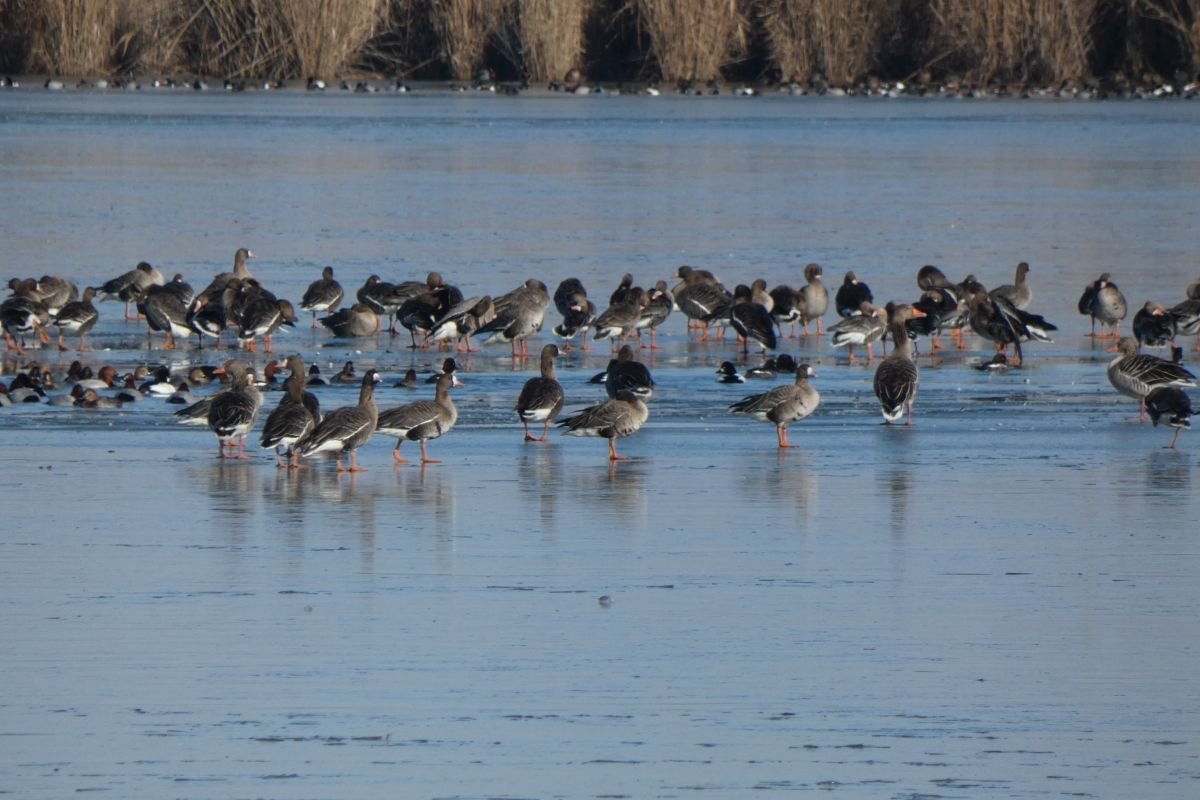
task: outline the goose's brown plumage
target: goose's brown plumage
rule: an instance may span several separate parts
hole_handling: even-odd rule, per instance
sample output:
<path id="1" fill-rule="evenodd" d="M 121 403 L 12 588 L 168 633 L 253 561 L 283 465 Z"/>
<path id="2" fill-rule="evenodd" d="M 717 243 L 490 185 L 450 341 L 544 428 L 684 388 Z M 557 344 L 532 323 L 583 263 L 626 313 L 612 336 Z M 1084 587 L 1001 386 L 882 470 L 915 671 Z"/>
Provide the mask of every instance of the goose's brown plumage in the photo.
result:
<path id="1" fill-rule="evenodd" d="M 812 414 L 819 405 L 820 395 L 807 381 L 816 374 L 807 364 L 797 365 L 795 384 L 776 387 L 769 392 L 748 396 L 728 407 L 730 412 L 750 416 L 758 420 L 775 424 L 777 431 L 778 447 L 783 448 L 793 447 L 788 441 L 787 428 L 793 422 L 798 421 Z"/>
<path id="2" fill-rule="evenodd" d="M 426 441 L 440 437 L 450 430 L 457 421 L 458 413 L 449 392 L 453 385 L 460 385 L 452 365 L 437 378 L 435 397 L 433 401 L 420 401 L 404 405 L 385 411 L 379 415 L 378 432 L 397 438 L 397 443 L 392 453 L 395 463 L 407 463 L 400 455 L 400 446 L 405 439 L 419 442 L 422 464 L 438 462 L 427 455 Z"/>
<path id="3" fill-rule="evenodd" d="M 356 463 L 356 449 L 367 442 L 375 431 L 379 414 L 375 399 L 375 384 L 379 382 L 379 375 L 374 369 L 364 372 L 358 403 L 354 405 L 335 409 L 327 414 L 295 447 L 300 456 L 329 451 L 335 452 L 338 472 L 356 472 L 365 471 Z M 340 457 L 344 451 L 350 451 L 350 467 L 344 468 Z"/>
<path id="4" fill-rule="evenodd" d="M 889 325 L 894 347 L 892 352 L 877 367 L 874 379 L 874 391 L 879 400 L 885 423 L 897 421 L 908 412 L 907 424 L 911 424 L 913 407 L 919 384 L 919 372 L 912 353 L 912 344 L 907 334 L 905 325 L 908 320 L 924 316 L 924 312 L 907 304 L 896 306 L 889 305 Z"/>
<path id="5" fill-rule="evenodd" d="M 540 368 L 540 376 L 531 378 L 525 383 L 514 407 L 522 421 L 525 433 L 525 441 L 546 441 L 549 428 L 564 405 L 563 389 L 555 374 L 554 359 L 560 355 L 559 348 L 553 344 L 548 344 L 542 349 Z M 529 422 L 544 422 L 542 437 L 534 437 L 529 431 Z"/>

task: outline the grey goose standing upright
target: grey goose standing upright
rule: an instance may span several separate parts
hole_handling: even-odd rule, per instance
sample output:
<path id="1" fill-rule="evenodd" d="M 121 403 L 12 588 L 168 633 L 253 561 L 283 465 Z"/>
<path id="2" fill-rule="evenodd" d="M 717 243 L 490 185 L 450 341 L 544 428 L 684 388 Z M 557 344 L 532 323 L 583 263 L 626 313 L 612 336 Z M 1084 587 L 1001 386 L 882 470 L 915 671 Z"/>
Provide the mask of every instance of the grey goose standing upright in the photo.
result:
<path id="1" fill-rule="evenodd" d="M 219 446 L 219 458 L 231 458 L 245 459 L 245 436 L 252 429 L 262 405 L 263 398 L 256 385 L 249 375 L 247 365 L 239 360 L 231 360 L 216 370 L 216 374 L 227 373 L 232 379 L 231 387 L 212 398 L 206 417 L 207 424 L 217 437 Z M 225 451 L 230 447 L 234 447 L 234 456 L 228 456 Z"/>
<path id="2" fill-rule="evenodd" d="M 557 426 L 566 429 L 563 434 L 606 438 L 609 442 L 609 461 L 628 460 L 629 457 L 619 455 L 616 448 L 616 440 L 636 433 L 648 419 L 649 409 L 643 400 L 628 390 L 621 390 L 615 398 L 583 409 L 576 414 L 558 422 Z"/>
<path id="3" fill-rule="evenodd" d="M 311 393 L 306 391 L 306 374 L 302 358 L 298 355 L 292 355 L 286 362 L 290 373 L 284 384 L 285 393 L 277 406 L 268 416 L 264 423 L 260 445 L 264 449 L 274 448 L 276 453 L 276 465 L 280 468 L 299 468 L 299 458 L 294 446 L 320 422 L 319 400 Z M 287 458 L 281 461 L 279 452 L 286 449 Z"/>
<path id="4" fill-rule="evenodd" d="M 378 428 L 380 433 L 394 437 L 398 440 L 392 454 L 396 464 L 407 463 L 400 453 L 400 447 L 405 439 L 419 442 L 422 464 L 439 463 L 427 455 L 426 441 L 440 437 L 450 430 L 457 423 L 458 412 L 450 396 L 450 390 L 453 386 L 460 385 L 452 359 L 448 359 L 448 368 L 437 379 L 434 400 L 419 401 L 384 411 L 379 415 Z"/>
<path id="5" fill-rule="evenodd" d="M 895 422 L 908 413 L 907 424 L 911 424 L 914 403 L 919 384 L 919 372 L 912 353 L 912 342 L 907 334 L 906 327 L 908 320 L 925 316 L 923 312 L 909 304 L 895 305 L 888 303 L 890 334 L 893 340 L 893 351 L 877 367 L 874 379 L 874 391 L 879 401 L 885 423 Z"/>
<path id="6" fill-rule="evenodd" d="M 303 310 L 312 312 L 312 327 L 316 328 L 318 324 L 317 319 L 318 313 L 332 313 L 336 311 L 344 298 L 344 290 L 340 283 L 334 278 L 334 271 L 332 266 L 325 266 L 322 271 L 322 277 L 309 285 L 302 298 L 299 307 Z"/>
<path id="7" fill-rule="evenodd" d="M 794 447 L 788 442 L 787 429 L 791 423 L 805 418 L 814 412 L 820 403 L 820 395 L 807 381 L 816 375 L 808 364 L 797 365 L 795 384 L 777 387 L 765 393 L 748 396 L 728 407 L 731 413 L 746 415 L 758 420 L 775 424 L 777 431 L 777 441 L 780 448 Z"/>
<path id="8" fill-rule="evenodd" d="M 367 442 L 375 431 L 379 414 L 375 399 L 375 384 L 380 381 L 379 373 L 370 368 L 363 375 L 358 403 L 353 406 L 337 408 L 325 415 L 317 425 L 303 438 L 295 444 L 295 450 L 302 457 L 321 452 L 336 452 L 337 472 L 360 472 L 365 470 L 356 464 L 356 449 Z M 343 467 L 341 459 L 342 452 L 350 452 L 350 467 Z"/>
<path id="9" fill-rule="evenodd" d="M 540 366 L 540 376 L 531 378 L 525 383 L 514 407 L 523 424 L 525 441 L 546 441 L 549 428 L 564 405 L 564 395 L 562 387 L 555 374 L 554 359 L 560 355 L 559 348 L 553 344 L 546 344 L 542 350 Z M 544 422 L 542 437 L 535 437 L 529 431 L 529 422 Z"/>

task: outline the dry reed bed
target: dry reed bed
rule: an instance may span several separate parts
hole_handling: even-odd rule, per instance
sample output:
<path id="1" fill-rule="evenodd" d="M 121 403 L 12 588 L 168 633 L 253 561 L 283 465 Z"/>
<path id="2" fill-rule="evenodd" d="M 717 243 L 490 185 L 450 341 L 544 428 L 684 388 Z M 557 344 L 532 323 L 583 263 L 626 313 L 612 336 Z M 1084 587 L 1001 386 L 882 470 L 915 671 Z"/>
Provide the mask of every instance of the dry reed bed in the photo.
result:
<path id="1" fill-rule="evenodd" d="M 1200 0 L 446 0 L 0 0 L 0 68 L 14 71 L 99 75 L 139 71 L 182 72 L 249 78 L 329 77 L 365 70 L 396 72 L 424 69 L 428 77 L 447 76 L 466 81 L 486 67 L 536 81 L 559 79 L 571 68 L 583 68 L 601 79 L 710 80 L 750 63 L 760 73 L 803 81 L 818 76 L 835 85 L 855 84 L 870 75 L 898 79 L 919 73 L 956 74 L 971 82 L 1080 82 L 1109 71 L 1182 73 L 1194 80 L 1200 70 Z M 588 62 L 588 36 L 612 36 L 616 17 L 636 19 L 638 35 L 611 63 Z M 591 43 L 598 53 L 608 43 Z"/>

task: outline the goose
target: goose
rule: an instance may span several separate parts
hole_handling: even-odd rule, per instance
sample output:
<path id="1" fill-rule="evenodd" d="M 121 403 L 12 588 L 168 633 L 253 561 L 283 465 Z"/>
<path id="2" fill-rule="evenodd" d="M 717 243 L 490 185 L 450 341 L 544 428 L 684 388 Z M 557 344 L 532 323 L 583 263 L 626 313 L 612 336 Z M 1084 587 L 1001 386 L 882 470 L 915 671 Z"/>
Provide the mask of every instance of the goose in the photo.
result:
<path id="1" fill-rule="evenodd" d="M 634 276 L 630 273 L 625 273 L 619 282 L 617 287 L 610 296 L 609 303 L 609 307 L 620 305 L 626 303 L 629 299 L 630 295 L 634 288 Z"/>
<path id="2" fill-rule="evenodd" d="M 1015 354 L 1009 363 L 1018 367 L 1023 357 L 1021 343 L 1032 340 L 1043 342 L 1052 342 L 1049 333 L 1058 329 L 1039 315 L 1017 309 L 1003 297 L 995 297 L 979 289 L 968 292 L 969 323 L 973 331 L 983 338 L 995 343 L 997 352 L 1006 352 L 1009 344 L 1014 346 Z"/>
<path id="3" fill-rule="evenodd" d="M 860 281 L 854 271 L 847 271 L 842 286 L 838 288 L 835 297 L 835 308 L 840 317 L 846 318 L 862 314 L 861 305 L 865 302 L 873 302 L 873 295 L 869 287 L 864 282 Z"/>
<path id="4" fill-rule="evenodd" d="M 1145 399 L 1153 389 L 1165 386 L 1184 387 L 1194 387 L 1196 376 L 1178 363 L 1147 354 L 1139 354 L 1137 341 L 1131 337 L 1121 337 L 1113 349 L 1119 354 L 1108 364 L 1107 373 L 1110 384 L 1122 394 L 1139 401 L 1139 419 L 1144 421 L 1146 412 Z"/>
<path id="5" fill-rule="evenodd" d="M 806 284 L 801 290 L 802 308 L 801 322 L 804 334 L 808 335 L 808 326 L 811 321 L 816 321 L 816 336 L 822 335 L 822 318 L 828 309 L 829 301 L 828 291 L 821 280 L 823 269 L 818 263 L 810 263 L 803 268 Z"/>
<path id="6" fill-rule="evenodd" d="M 606 392 L 610 398 L 614 398 L 623 391 L 627 391 L 640 398 L 649 400 L 652 396 L 655 384 L 648 368 L 636 359 L 632 349 L 629 345 L 623 345 L 614 358 L 610 360 L 604 379 Z"/>
<path id="7" fill-rule="evenodd" d="M 294 452 L 302 457 L 321 452 L 335 451 L 338 474 L 346 471 L 353 473 L 364 471 L 356 462 L 356 449 L 367 442 L 375 431 L 379 414 L 375 399 L 375 386 L 380 380 L 379 374 L 371 368 L 363 374 L 359 398 L 357 405 L 335 409 L 324 416 L 305 437 L 294 444 Z M 350 468 L 342 467 L 342 452 L 350 452 Z"/>
<path id="8" fill-rule="evenodd" d="M 1132 322 L 1132 328 L 1134 337 L 1141 345 L 1152 348 L 1161 348 L 1169 346 L 1173 341 L 1177 333 L 1177 321 L 1175 316 L 1170 313 L 1159 303 L 1152 301 L 1147 301 L 1143 307 L 1135 315 Z"/>
<path id="9" fill-rule="evenodd" d="M 439 463 L 427 455 L 426 441 L 440 437 L 451 429 L 456 423 L 458 414 L 450 394 L 450 389 L 461 384 L 454 369 L 442 373 L 437 382 L 434 401 L 420 401 L 400 406 L 383 412 L 379 415 L 378 432 L 397 438 L 397 442 L 393 452 L 393 458 L 396 464 L 408 463 L 400 454 L 400 447 L 405 439 L 419 442 L 422 464 Z"/>
<path id="10" fill-rule="evenodd" d="M 1190 417 L 1193 411 L 1188 395 L 1180 388 L 1173 386 L 1160 386 L 1150 391 L 1145 398 L 1145 407 L 1150 416 L 1153 426 L 1157 426 L 1162 417 L 1166 417 L 1168 425 L 1176 430 L 1169 445 L 1163 446 L 1167 449 L 1175 449 L 1178 438 L 1183 429 L 1190 429 Z"/>
<path id="11" fill-rule="evenodd" d="M 79 300 L 80 294 L 74 283 L 64 277 L 45 275 L 36 281 L 36 297 L 47 309 L 51 316 L 58 316 L 64 307 Z"/>
<path id="12" fill-rule="evenodd" d="M 579 278 L 569 277 L 560 282 L 553 296 L 554 305 L 563 319 L 562 323 L 553 329 L 554 333 L 565 340 L 572 340 L 577 334 L 583 333 L 583 347 L 587 349 L 587 333 L 597 314 L 596 304 L 588 299 L 586 290 Z"/>
<path id="13" fill-rule="evenodd" d="M 897 421 L 908 413 L 906 424 L 911 424 L 914 404 L 919 384 L 919 371 L 913 358 L 911 341 L 907 335 L 905 325 L 909 319 L 920 317 L 925 313 L 907 304 L 896 306 L 889 303 L 888 310 L 890 329 L 893 340 L 893 351 L 877 366 L 873 384 L 875 394 L 879 400 L 885 424 Z"/>
<path id="14" fill-rule="evenodd" d="M 782 325 L 789 324 L 793 326 L 790 337 L 795 339 L 795 325 L 799 324 L 804 317 L 805 311 L 805 300 L 802 292 L 782 283 L 774 288 L 769 292 L 773 303 L 771 313 L 777 326 L 782 330 Z"/>
<path id="15" fill-rule="evenodd" d="M 673 310 L 675 303 L 665 280 L 659 280 L 653 289 L 648 292 L 637 327 L 637 331 L 640 343 L 642 330 L 649 330 L 651 337 L 650 350 L 660 349 L 656 342 L 656 329 L 668 319 Z"/>
<path id="16" fill-rule="evenodd" d="M 262 336 L 264 340 L 264 352 L 273 353 L 273 334 L 283 326 L 295 327 L 296 317 L 294 308 L 288 300 L 263 296 L 252 302 L 241 314 L 238 337 L 247 351 L 255 351 L 255 337 Z"/>
<path id="17" fill-rule="evenodd" d="M 776 349 L 778 343 L 775 328 L 775 322 L 768 308 L 755 300 L 753 288 L 739 284 L 735 289 L 730 314 L 730 322 L 742 340 L 742 352 L 747 354 L 750 340 L 755 340 L 765 351 Z"/>
<path id="18" fill-rule="evenodd" d="M 843 319 L 828 329 L 831 336 L 831 345 L 835 347 L 848 346 L 850 363 L 855 364 L 854 346 L 866 346 L 868 355 L 868 364 L 873 358 L 873 344 L 881 339 L 886 329 L 886 312 L 868 301 L 863 303 L 859 314 L 851 316 L 843 315 Z"/>
<path id="19" fill-rule="evenodd" d="M 312 327 L 316 328 L 318 324 L 317 317 L 318 313 L 331 313 L 336 311 L 344 298 L 344 290 L 340 283 L 334 278 L 334 270 L 332 266 L 325 266 L 322 271 L 322 277 L 308 286 L 301 300 L 299 307 L 312 313 Z"/>
<path id="20" fill-rule="evenodd" d="M 91 349 L 86 344 L 86 336 L 95 326 L 98 320 L 98 313 L 93 303 L 97 290 L 93 287 L 86 287 L 81 300 L 69 302 L 62 307 L 54 320 L 53 324 L 59 328 L 58 347 L 60 351 L 68 350 L 64 341 L 64 334 L 70 332 L 79 334 L 79 352 L 84 352 Z"/>
<path id="21" fill-rule="evenodd" d="M 43 344 L 49 344 L 50 338 L 44 327 L 50 323 L 50 316 L 44 305 L 30 296 L 28 290 L 32 289 L 33 281 L 17 282 L 14 295 L 0 303 L 0 327 L 2 327 L 7 347 L 23 356 L 26 352 L 22 341 L 27 334 L 34 333 Z M 14 287 L 14 282 L 10 282 L 10 287 Z"/>
<path id="22" fill-rule="evenodd" d="M 1032 289 L 1027 280 L 1027 276 L 1031 268 L 1027 262 L 1022 261 L 1016 267 L 1014 284 L 1004 284 L 992 290 L 991 296 L 1005 299 L 1018 309 L 1023 310 L 1027 309 L 1032 300 Z"/>
<path id="23" fill-rule="evenodd" d="M 816 375 L 808 364 L 801 364 L 797 366 L 795 384 L 776 387 L 768 392 L 749 396 L 727 407 L 731 413 L 750 416 L 758 420 L 775 424 L 777 431 L 778 448 L 795 447 L 788 442 L 787 429 L 790 424 L 805 418 L 813 413 L 820 403 L 820 395 L 809 383 L 809 379 Z"/>
<path id="24" fill-rule="evenodd" d="M 564 428 L 565 435 L 601 437 L 609 440 L 609 460 L 613 462 L 630 459 L 617 453 L 616 440 L 636 433 L 648 419 L 649 409 L 642 399 L 628 390 L 622 390 L 612 399 L 583 409 L 574 415 L 557 422 L 557 427 Z"/>
<path id="25" fill-rule="evenodd" d="M 344 308 L 326 317 L 319 319 L 320 323 L 334 334 L 337 338 L 358 338 L 374 336 L 380 329 L 381 325 L 377 312 L 370 306 L 364 303 L 356 303 L 349 308 Z"/>
<path id="26" fill-rule="evenodd" d="M 470 345 L 470 337 L 483 325 L 495 318 L 495 304 L 490 296 L 466 299 L 449 308 L 434 324 L 428 335 L 427 340 L 433 342 L 454 339 L 456 352 L 474 352 Z"/>
<path id="27" fill-rule="evenodd" d="M 1091 337 L 1096 338 L 1095 327 L 1097 321 L 1111 328 L 1110 334 L 1100 333 L 1102 339 L 1110 336 L 1118 340 L 1120 322 L 1127 316 L 1127 302 L 1119 288 L 1111 279 L 1111 275 L 1107 272 L 1101 274 L 1097 280 L 1087 286 L 1080 297 L 1078 308 L 1080 314 L 1089 315 L 1092 321 Z"/>
<path id="28" fill-rule="evenodd" d="M 514 407 L 524 426 L 525 437 L 524 441 L 546 441 L 549 428 L 564 405 L 563 389 L 555 374 L 554 359 L 560 355 L 560 349 L 554 344 L 548 344 L 543 347 L 540 365 L 540 376 L 531 378 L 525 383 Z M 529 422 L 544 422 L 542 437 L 534 437 L 529 431 Z"/>
<path id="29" fill-rule="evenodd" d="M 618 337 L 623 341 L 636 329 L 643 315 L 643 306 L 648 300 L 646 293 L 639 287 L 629 287 L 623 290 L 618 290 L 613 296 L 619 299 L 597 317 L 592 325 L 592 340 L 612 339 L 615 350 Z"/>
<path id="30" fill-rule="evenodd" d="M 165 285 L 164 275 L 147 262 L 143 261 L 137 264 L 134 269 L 108 281 L 100 286 L 101 300 L 117 298 L 125 302 L 125 317 L 126 321 L 136 319 L 129 314 L 130 304 L 135 301 L 152 285 Z"/>
<path id="31" fill-rule="evenodd" d="M 188 324 L 197 335 L 202 348 L 205 336 L 214 338 L 216 347 L 220 347 L 220 336 L 228 325 L 235 298 L 242 286 L 240 279 L 230 279 L 218 295 L 203 294 L 196 299 L 189 312 Z"/>
<path id="32" fill-rule="evenodd" d="M 213 397 L 208 409 L 206 422 L 218 439 L 219 449 L 219 458 L 244 458 L 244 437 L 254 425 L 264 398 L 250 377 L 245 363 L 238 360 L 230 360 L 217 370 L 218 374 L 227 374 L 233 379 L 229 388 Z M 234 456 L 226 456 L 227 447 L 234 447 Z"/>
<path id="33" fill-rule="evenodd" d="M 165 334 L 164 348 L 169 350 L 176 348 L 176 337 L 182 336 L 185 340 L 193 333 L 197 332 L 189 322 L 189 314 L 187 306 L 178 292 L 170 291 L 167 287 L 152 286 L 147 289 L 137 309 L 146 319 L 148 327 L 148 342 L 151 332 L 161 332 Z"/>
<path id="34" fill-rule="evenodd" d="M 684 280 L 672 290 L 676 306 L 689 319 L 689 328 L 696 326 L 703 328 L 701 340 L 706 341 L 709 337 L 709 326 L 715 324 L 719 327 L 727 326 L 733 297 L 706 271 L 694 270 L 688 267 L 680 267 L 679 276 Z"/>
<path id="35" fill-rule="evenodd" d="M 296 354 L 287 358 L 287 367 L 291 372 L 284 383 L 285 393 L 276 408 L 268 415 L 263 427 L 260 444 L 263 449 L 274 448 L 277 468 L 295 469 L 300 467 L 298 455 L 295 451 L 295 445 L 316 426 L 320 419 L 320 403 L 313 394 L 305 390 L 305 372 L 302 358 Z M 281 450 L 286 450 L 286 458 L 281 459 Z"/>
<path id="36" fill-rule="evenodd" d="M 492 335 L 484 342 L 512 342 L 512 355 L 518 355 L 516 342 L 520 342 L 520 355 L 527 355 L 527 338 L 541 330 L 545 312 L 551 299 L 545 284 L 534 278 L 530 278 L 521 287 L 495 300 L 496 317 L 490 322 L 480 327 L 475 333 L 480 334 L 488 333 Z"/>
<path id="37" fill-rule="evenodd" d="M 255 254 L 247 248 L 242 247 L 235 250 L 233 271 L 218 273 L 209 284 L 197 297 L 197 301 L 211 302 L 222 297 L 228 285 L 236 280 L 240 286 L 243 281 L 251 279 L 252 275 L 247 265 L 246 261 L 257 258 Z"/>

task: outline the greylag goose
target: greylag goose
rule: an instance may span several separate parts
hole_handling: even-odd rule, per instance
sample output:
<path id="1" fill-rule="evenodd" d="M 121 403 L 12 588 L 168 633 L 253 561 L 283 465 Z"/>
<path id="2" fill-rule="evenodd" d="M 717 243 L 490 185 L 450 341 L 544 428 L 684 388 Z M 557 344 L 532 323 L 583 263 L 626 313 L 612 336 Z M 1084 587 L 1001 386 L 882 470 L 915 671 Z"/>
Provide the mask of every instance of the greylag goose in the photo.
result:
<path id="1" fill-rule="evenodd" d="M 1143 308 L 1136 312 L 1132 322 L 1132 330 L 1135 338 L 1140 345 L 1152 348 L 1162 348 L 1171 345 L 1177 333 L 1177 324 L 1176 317 L 1170 313 L 1159 303 L 1152 301 L 1147 301 Z"/>
<path id="2" fill-rule="evenodd" d="M 886 330 L 886 313 L 884 309 L 878 308 L 869 302 L 865 302 L 860 309 L 860 313 L 853 316 L 843 315 L 843 319 L 828 329 L 831 336 L 831 345 L 835 347 L 848 346 L 850 363 L 855 364 L 854 346 L 866 346 L 868 355 L 868 364 L 873 358 L 873 344 L 881 339 Z"/>
<path id="3" fill-rule="evenodd" d="M 1097 321 L 1111 328 L 1110 334 L 1101 333 L 1101 339 L 1110 336 L 1116 340 L 1119 336 L 1119 323 L 1127 316 L 1127 302 L 1117 285 L 1112 282 L 1110 274 L 1106 272 L 1100 275 L 1098 279 L 1086 287 L 1081 296 L 1078 305 L 1079 314 L 1091 316 L 1092 325 L 1091 336 L 1096 338 L 1095 327 Z"/>
<path id="4" fill-rule="evenodd" d="M 816 332 L 818 336 L 822 335 L 822 318 L 828 309 L 829 301 L 828 291 L 821 280 L 823 269 L 819 264 L 809 263 L 804 270 L 806 285 L 801 289 L 802 309 L 801 322 L 804 334 L 808 335 L 808 326 L 811 321 L 816 321 Z"/>
<path id="5" fill-rule="evenodd" d="M 1026 310 L 1032 301 L 1032 289 L 1026 278 L 1031 269 L 1027 262 L 1022 261 L 1016 267 L 1014 284 L 1007 284 L 999 286 L 991 291 L 991 296 L 1002 298 L 1006 300 L 1019 310 Z"/>
<path id="6" fill-rule="evenodd" d="M 616 447 L 616 440 L 636 433 L 648 419 L 649 410 L 643 399 L 624 389 L 613 399 L 583 409 L 575 415 L 559 421 L 557 427 L 565 428 L 564 433 L 569 435 L 601 437 L 609 440 L 609 461 L 629 460 L 627 456 L 619 456 Z"/>
<path id="7" fill-rule="evenodd" d="M 219 446 L 219 458 L 244 458 L 244 438 L 254 425 L 264 399 L 249 375 L 246 363 L 233 359 L 217 370 L 217 374 L 226 373 L 233 379 L 229 388 L 213 397 L 207 412 L 207 424 L 217 437 Z M 226 456 L 226 447 L 234 448 L 234 456 Z"/>
<path id="8" fill-rule="evenodd" d="M 442 374 L 437 381 L 434 401 L 420 401 L 396 407 L 381 413 L 378 420 L 379 433 L 395 437 L 397 442 L 393 452 L 393 460 L 398 464 L 407 462 L 400 454 L 400 447 L 405 439 L 419 442 L 422 464 L 439 463 L 427 455 L 426 441 L 440 437 L 451 429 L 457 421 L 457 410 L 449 393 L 453 386 L 461 385 L 455 370 L 451 369 Z"/>
<path id="9" fill-rule="evenodd" d="M 98 320 L 98 313 L 93 303 L 97 290 L 93 287 L 86 287 L 81 300 L 67 303 L 63 306 L 54 320 L 54 325 L 59 328 L 58 347 L 60 351 L 65 351 L 67 347 L 63 339 L 65 332 L 79 333 L 79 351 L 83 352 L 90 349 L 86 344 L 86 336 L 95 326 Z"/>
<path id="10" fill-rule="evenodd" d="M 137 264 L 135 268 L 113 279 L 106 282 L 100 287 L 101 299 L 106 300 L 115 297 L 125 302 L 125 319 L 130 320 L 135 318 L 130 316 L 129 309 L 131 303 L 136 301 L 152 285 L 165 285 L 165 279 L 161 272 L 148 263 L 143 261 Z"/>
<path id="11" fill-rule="evenodd" d="M 287 358 L 287 367 L 291 373 L 284 383 L 285 393 L 277 406 L 268 416 L 264 424 L 260 444 L 263 449 L 274 448 L 277 468 L 299 468 L 299 457 L 295 450 L 295 444 L 311 431 L 320 420 L 319 402 L 313 394 L 305 390 L 306 375 L 301 357 L 296 355 Z M 286 450 L 286 458 L 281 460 L 281 450 Z"/>
<path id="12" fill-rule="evenodd" d="M 1139 401 L 1139 419 L 1144 419 L 1146 411 L 1145 398 L 1153 389 L 1166 386 L 1183 387 L 1195 387 L 1195 375 L 1177 363 L 1147 354 L 1139 354 L 1137 341 L 1131 337 L 1121 337 L 1113 349 L 1119 354 L 1107 366 L 1107 375 L 1110 383 L 1118 392 Z"/>
<path id="13" fill-rule="evenodd" d="M 845 319 L 864 313 L 861 309 L 863 302 L 873 302 L 873 295 L 868 285 L 860 280 L 854 271 L 847 271 L 843 283 L 838 289 L 835 296 L 835 307 L 838 314 Z"/>
<path id="14" fill-rule="evenodd" d="M 364 303 L 357 303 L 348 308 L 344 308 L 331 315 L 320 319 L 320 323 L 333 333 L 337 338 L 354 338 L 369 337 L 378 333 L 381 326 L 377 312 L 371 307 Z"/>
<path id="15" fill-rule="evenodd" d="M 779 386 L 765 393 L 748 396 L 728 407 L 731 413 L 746 415 L 758 420 L 775 424 L 777 431 L 777 441 L 780 448 L 794 447 L 788 442 L 787 429 L 789 425 L 810 415 L 819 405 L 820 395 L 807 381 L 816 374 L 806 363 L 797 366 L 794 385 Z"/>
<path id="16" fill-rule="evenodd" d="M 367 442 L 375 431 L 379 414 L 375 399 L 375 386 L 380 380 L 379 374 L 372 368 L 363 374 L 358 403 L 353 406 L 341 407 L 330 412 L 302 439 L 294 445 L 295 452 L 303 457 L 322 452 L 336 452 L 337 472 L 360 472 L 365 470 L 356 464 L 356 448 Z M 341 460 L 342 452 L 350 452 L 350 467 L 344 468 Z"/>
<path id="17" fill-rule="evenodd" d="M 312 312 L 312 327 L 316 328 L 318 324 L 316 316 L 320 313 L 332 313 L 336 311 L 344 298 L 344 290 L 340 283 L 334 278 L 334 271 L 332 266 L 325 266 L 322 271 L 322 277 L 308 286 L 301 300 L 299 308 Z"/>
<path id="18" fill-rule="evenodd" d="M 742 353 L 748 352 L 749 341 L 754 340 L 765 350 L 774 350 L 778 344 L 775 328 L 775 320 L 771 315 L 770 310 L 754 299 L 753 289 L 744 285 L 738 285 L 735 289 L 730 314 L 730 322 L 742 340 Z"/>
<path id="19" fill-rule="evenodd" d="M 520 355 L 527 355 L 527 339 L 541 329 L 545 313 L 551 299 L 545 284 L 531 277 L 519 288 L 495 300 L 495 319 L 477 329 L 476 334 L 488 333 L 493 334 L 484 342 L 511 342 L 513 356 L 518 355 L 516 343 L 520 342 Z"/>
<path id="20" fill-rule="evenodd" d="M 888 310 L 890 330 L 893 341 L 893 351 L 877 367 L 874 379 L 874 391 L 879 401 L 885 423 L 895 422 L 908 413 L 908 425 L 912 422 L 913 407 L 919 384 L 919 372 L 912 353 L 912 344 L 906 332 L 907 320 L 920 317 L 925 313 L 907 304 L 896 306 L 889 304 Z"/>
<path id="21" fill-rule="evenodd" d="M 554 359 L 560 355 L 559 348 L 553 344 L 546 344 L 542 350 L 540 368 L 540 376 L 531 378 L 525 383 L 514 407 L 523 424 L 525 433 L 525 441 L 546 441 L 549 428 L 564 405 L 563 389 L 555 374 Z M 529 422 L 544 422 L 542 437 L 534 437 L 529 431 Z"/>
<path id="22" fill-rule="evenodd" d="M 1145 407 L 1154 426 L 1158 425 L 1162 416 L 1167 418 L 1166 424 L 1175 429 L 1174 435 L 1169 445 L 1165 446 L 1166 449 L 1174 449 L 1182 429 L 1190 429 L 1190 417 L 1193 411 L 1188 395 L 1181 389 L 1174 386 L 1161 386 L 1152 390 L 1145 398 Z"/>
<path id="23" fill-rule="evenodd" d="M 606 392 L 610 398 L 615 398 L 621 391 L 628 391 L 638 397 L 647 400 L 652 397 L 655 384 L 648 368 L 637 360 L 630 345 L 623 345 L 614 359 L 611 359 L 604 375 L 604 381 Z"/>

